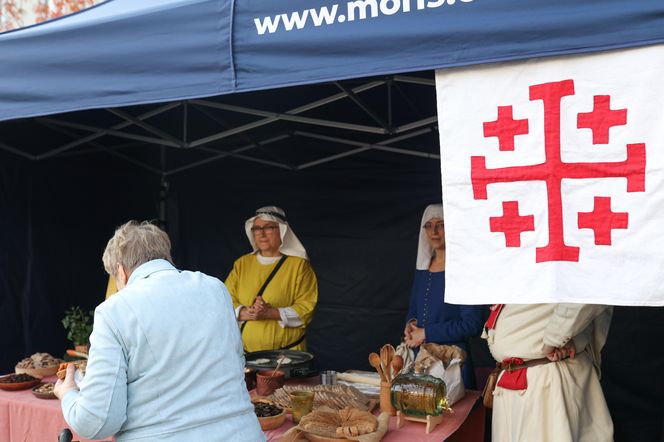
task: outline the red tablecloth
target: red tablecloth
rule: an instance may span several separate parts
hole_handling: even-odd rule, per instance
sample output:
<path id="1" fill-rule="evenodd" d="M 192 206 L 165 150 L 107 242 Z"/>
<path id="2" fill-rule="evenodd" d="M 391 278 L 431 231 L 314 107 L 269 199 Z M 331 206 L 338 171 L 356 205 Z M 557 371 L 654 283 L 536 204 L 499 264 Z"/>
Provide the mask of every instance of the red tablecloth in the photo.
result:
<path id="1" fill-rule="evenodd" d="M 60 401 L 39 399 L 29 389 L 15 392 L 0 390 L 0 442 L 41 442 L 56 441 L 61 430 L 68 427 L 60 410 Z M 478 401 L 481 392 L 467 390 L 466 397 L 454 405 L 452 414 L 445 414 L 445 418 L 432 433 L 427 435 L 425 431 L 425 424 L 407 421 L 401 429 L 396 430 L 396 417 L 390 419 L 389 431 L 382 440 L 386 442 L 426 442 L 455 441 L 464 442 L 483 441 L 485 409 Z M 276 441 L 293 425 L 289 414 L 286 422 L 282 427 L 265 433 L 268 441 Z M 75 435 L 74 440 L 90 441 Z M 298 384 L 297 380 L 290 380 L 288 384 Z"/>
<path id="2" fill-rule="evenodd" d="M 482 404 L 478 401 L 481 396 L 481 392 L 468 390 L 464 398 L 452 406 L 453 413 L 446 413 L 443 420 L 432 433 L 426 435 L 426 424 L 408 421 L 400 429 L 396 430 L 396 417 L 390 418 L 389 429 L 382 441 L 389 442 L 438 442 L 447 441 L 470 442 L 482 442 L 484 438 L 485 410 Z M 279 428 L 265 432 L 268 441 L 278 441 L 284 433 L 294 426 L 289 414 L 286 423 Z M 286 381 L 290 385 L 296 385 L 300 383 L 309 384 L 317 382 L 308 379 L 303 381 L 293 380 Z"/>
<path id="3" fill-rule="evenodd" d="M 20 391 L 10 391 L 0 390 L 0 442 L 44 442 L 57 441 L 60 433 L 64 428 L 68 428 L 61 411 L 59 400 L 55 399 L 51 400 L 39 399 L 29 389 Z M 90 441 L 75 435 L 74 440 L 85 442 Z M 45 379 L 45 381 L 56 381 L 55 377 Z"/>

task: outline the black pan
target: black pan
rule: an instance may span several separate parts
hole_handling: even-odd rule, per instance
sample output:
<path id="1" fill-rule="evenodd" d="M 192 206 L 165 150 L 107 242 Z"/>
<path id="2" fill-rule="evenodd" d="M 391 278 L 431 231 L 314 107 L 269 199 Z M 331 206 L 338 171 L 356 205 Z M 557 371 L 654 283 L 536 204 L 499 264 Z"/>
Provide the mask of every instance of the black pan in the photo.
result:
<path id="1" fill-rule="evenodd" d="M 313 355 L 307 352 L 294 350 L 262 350 L 264 351 L 251 352 L 245 354 L 246 367 L 256 370 L 264 370 L 275 369 L 281 356 L 291 359 L 289 363 L 282 363 L 279 369 L 285 372 L 286 378 L 295 377 L 305 377 L 311 374 L 311 370 L 313 365 Z M 256 362 L 261 359 L 266 359 L 270 362 L 260 363 Z"/>

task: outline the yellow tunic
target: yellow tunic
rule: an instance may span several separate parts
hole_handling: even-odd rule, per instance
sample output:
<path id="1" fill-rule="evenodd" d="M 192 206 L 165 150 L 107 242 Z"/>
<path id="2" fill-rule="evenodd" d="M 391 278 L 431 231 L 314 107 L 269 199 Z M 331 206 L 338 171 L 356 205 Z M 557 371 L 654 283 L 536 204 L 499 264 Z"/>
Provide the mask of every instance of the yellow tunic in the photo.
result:
<path id="1" fill-rule="evenodd" d="M 115 279 L 113 276 L 109 276 L 106 293 L 105 295 L 105 299 L 106 299 L 118 292 Z"/>
<path id="2" fill-rule="evenodd" d="M 247 321 L 242 336 L 245 350 L 249 352 L 271 349 L 278 349 L 296 341 L 305 334 L 305 327 L 311 322 L 317 301 L 317 279 L 309 262 L 301 257 L 289 256 L 265 289 L 263 296 L 265 302 L 276 308 L 291 307 L 303 321 L 303 326 L 282 328 L 277 320 L 269 320 Z M 235 308 L 241 305 L 248 306 L 252 305 L 258 292 L 277 263 L 265 265 L 258 262 L 256 254 L 252 253 L 243 256 L 235 261 L 233 268 L 226 280 L 225 284 L 231 294 Z M 306 340 L 291 349 L 296 350 L 306 350 Z"/>

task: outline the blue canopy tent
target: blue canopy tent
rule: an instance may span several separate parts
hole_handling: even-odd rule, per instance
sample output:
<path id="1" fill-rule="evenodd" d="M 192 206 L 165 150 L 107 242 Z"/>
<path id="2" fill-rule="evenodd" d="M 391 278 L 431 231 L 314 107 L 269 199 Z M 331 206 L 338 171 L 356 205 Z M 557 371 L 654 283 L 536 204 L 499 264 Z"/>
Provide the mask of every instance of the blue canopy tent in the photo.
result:
<path id="1" fill-rule="evenodd" d="M 415 255 L 415 236 L 422 207 L 440 197 L 440 175 L 433 80 L 429 69 L 664 43 L 664 4 L 659 0 L 562 0 L 555 2 L 524 0 L 361 0 L 333 3 L 320 0 L 249 1 L 215 0 L 111 0 L 76 14 L 0 35 L 0 191 L 0 321 L 8 325 L 0 369 L 9 370 L 16 361 L 35 351 L 61 352 L 65 339 L 56 313 L 75 303 L 91 309 L 99 301 L 104 279 L 98 258 L 113 227 L 129 218 L 159 218 L 167 221 L 179 264 L 225 278 L 233 259 L 248 250 L 240 225 L 256 206 L 275 203 L 283 205 L 311 257 L 320 281 L 320 303 L 308 340 L 320 367 L 341 369 L 366 367 L 366 352 L 399 339 Z"/>
<path id="2" fill-rule="evenodd" d="M 104 107 L 114 107 L 204 97 L 238 92 L 463 65 L 603 50 L 664 42 L 664 5 L 659 0 L 600 0 L 543 2 L 528 0 L 485 1 L 481 0 L 351 0 L 334 4 L 323 0 L 251 1 L 216 0 L 112 0 L 70 16 L 0 35 L 0 120 Z"/>

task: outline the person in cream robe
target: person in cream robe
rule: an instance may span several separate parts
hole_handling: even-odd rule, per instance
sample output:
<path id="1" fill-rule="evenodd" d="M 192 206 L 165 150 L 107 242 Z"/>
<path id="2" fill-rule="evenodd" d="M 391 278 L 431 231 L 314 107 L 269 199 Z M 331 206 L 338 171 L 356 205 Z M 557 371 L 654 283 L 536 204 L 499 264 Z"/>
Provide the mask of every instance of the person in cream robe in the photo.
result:
<path id="1" fill-rule="evenodd" d="M 600 352 L 606 340 L 609 328 L 612 310 L 610 306 L 579 304 L 547 304 L 525 305 L 507 304 L 493 306 L 499 313 L 492 325 L 490 316 L 484 336 L 488 341 L 489 348 L 495 360 L 501 363 L 510 360 L 517 365 L 523 361 L 546 358 L 545 363 L 510 372 L 502 370 L 494 393 L 493 406 L 492 436 L 494 441 L 583 442 L 601 442 L 613 440 L 613 425 L 599 381 Z"/>

